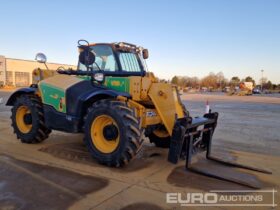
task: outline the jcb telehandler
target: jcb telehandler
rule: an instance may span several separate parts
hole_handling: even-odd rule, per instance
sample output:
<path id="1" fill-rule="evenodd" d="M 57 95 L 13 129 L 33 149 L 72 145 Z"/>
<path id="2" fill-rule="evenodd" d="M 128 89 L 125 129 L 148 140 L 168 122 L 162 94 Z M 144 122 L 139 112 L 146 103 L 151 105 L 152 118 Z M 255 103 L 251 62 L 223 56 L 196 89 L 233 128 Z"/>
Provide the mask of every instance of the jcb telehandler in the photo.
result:
<path id="1" fill-rule="evenodd" d="M 202 117 L 192 118 L 181 101 L 176 87 L 168 83 L 161 83 L 152 73 L 147 71 L 144 59 L 148 59 L 148 50 L 126 42 L 89 44 L 86 40 L 80 40 L 78 44 L 79 54 L 79 62 L 76 70 L 59 68 L 54 75 L 47 70 L 38 69 L 33 72 L 34 82 L 29 88 L 22 88 L 13 93 L 6 104 L 12 106 L 12 126 L 17 137 L 24 143 L 36 143 L 41 142 L 48 137 L 52 129 L 73 133 L 84 132 L 84 141 L 91 155 L 102 164 L 118 167 L 126 164 L 133 159 L 141 147 L 145 134 L 157 147 L 169 147 L 169 153 L 168 160 L 173 163 L 177 163 L 179 156 L 185 156 L 187 168 L 191 169 L 190 163 L 192 154 L 197 151 L 207 151 L 207 158 L 211 159 L 210 152 L 212 136 L 217 125 L 218 113 L 207 113 Z M 46 63 L 46 56 L 40 52 L 36 57 L 37 62 Z M 236 166 L 257 170 L 259 169 L 228 163 Z M 225 163 L 225 161 L 216 158 L 213 160 Z M 213 176 L 202 171 L 197 172 Z"/>

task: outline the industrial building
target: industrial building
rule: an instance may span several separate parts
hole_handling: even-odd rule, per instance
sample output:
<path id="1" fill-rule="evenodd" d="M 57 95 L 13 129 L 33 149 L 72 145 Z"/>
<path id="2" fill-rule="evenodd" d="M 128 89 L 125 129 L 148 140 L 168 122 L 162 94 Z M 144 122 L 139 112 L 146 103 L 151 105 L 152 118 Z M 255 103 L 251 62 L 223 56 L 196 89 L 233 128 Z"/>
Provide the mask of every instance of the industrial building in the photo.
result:
<path id="1" fill-rule="evenodd" d="M 18 87 L 25 86 L 29 86 L 32 82 L 32 74 L 33 70 L 37 68 L 46 69 L 45 65 L 32 60 L 28 60 L 9 58 L 0 55 L 0 87 L 3 86 L 14 86 Z M 47 63 L 48 68 L 52 70 L 56 70 L 58 67 L 62 66 L 65 68 L 69 68 L 76 69 L 76 66 L 64 64 L 52 63 Z"/>

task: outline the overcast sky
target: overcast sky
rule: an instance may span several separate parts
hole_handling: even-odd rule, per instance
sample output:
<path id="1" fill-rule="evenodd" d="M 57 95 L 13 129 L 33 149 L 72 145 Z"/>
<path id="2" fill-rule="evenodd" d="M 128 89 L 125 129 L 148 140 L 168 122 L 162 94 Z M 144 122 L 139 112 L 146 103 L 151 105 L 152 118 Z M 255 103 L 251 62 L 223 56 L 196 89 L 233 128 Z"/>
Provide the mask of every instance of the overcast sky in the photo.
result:
<path id="1" fill-rule="evenodd" d="M 280 83 L 280 1 L 274 0 L 180 0 L 139 0 L 135 1 L 131 0 L 84 0 L 74 1 L 68 0 L 62 1 L 19 1 L 12 0 L 0 2 L 0 54 L 7 57 L 29 59 L 34 59 L 36 52 L 44 52 L 47 56 L 49 62 L 77 64 L 77 40 L 82 38 L 94 42 L 107 42 L 124 41 L 134 43 L 148 48 L 150 52 L 148 63 L 149 69 L 159 77 L 168 79 L 174 75 L 195 76 L 202 77 L 211 72 L 217 72 L 221 71 L 229 78 L 236 75 L 242 78 L 250 75 L 258 82 L 261 76 L 261 69 L 264 69 L 264 76 L 275 83 Z"/>

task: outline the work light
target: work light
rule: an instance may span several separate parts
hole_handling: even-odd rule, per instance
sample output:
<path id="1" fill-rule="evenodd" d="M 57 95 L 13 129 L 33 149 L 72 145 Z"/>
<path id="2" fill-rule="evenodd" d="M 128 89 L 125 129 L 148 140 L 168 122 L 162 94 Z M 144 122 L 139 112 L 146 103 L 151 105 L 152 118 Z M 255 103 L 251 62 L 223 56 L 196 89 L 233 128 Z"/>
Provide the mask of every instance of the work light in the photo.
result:
<path id="1" fill-rule="evenodd" d="M 104 81 L 104 77 L 105 78 L 103 73 L 95 73 L 94 76 L 94 80 L 98 82 L 102 82 L 101 83 Z"/>

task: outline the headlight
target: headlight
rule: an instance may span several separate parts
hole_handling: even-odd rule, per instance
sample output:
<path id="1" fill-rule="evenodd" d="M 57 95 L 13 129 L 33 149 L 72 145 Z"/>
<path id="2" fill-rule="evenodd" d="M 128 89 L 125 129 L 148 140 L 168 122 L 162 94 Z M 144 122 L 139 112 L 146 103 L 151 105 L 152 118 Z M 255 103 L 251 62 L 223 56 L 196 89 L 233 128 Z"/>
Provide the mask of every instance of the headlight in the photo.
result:
<path id="1" fill-rule="evenodd" d="M 97 73 L 95 74 L 94 75 L 94 80 L 98 81 L 99 82 L 103 82 L 104 80 L 104 74 L 102 73 Z"/>

